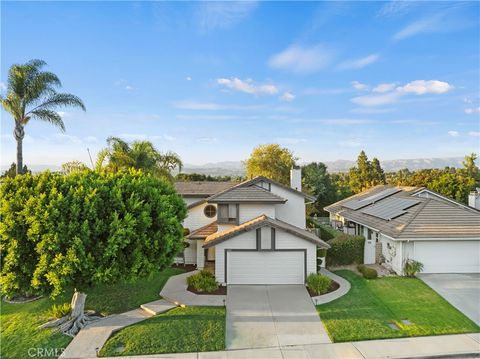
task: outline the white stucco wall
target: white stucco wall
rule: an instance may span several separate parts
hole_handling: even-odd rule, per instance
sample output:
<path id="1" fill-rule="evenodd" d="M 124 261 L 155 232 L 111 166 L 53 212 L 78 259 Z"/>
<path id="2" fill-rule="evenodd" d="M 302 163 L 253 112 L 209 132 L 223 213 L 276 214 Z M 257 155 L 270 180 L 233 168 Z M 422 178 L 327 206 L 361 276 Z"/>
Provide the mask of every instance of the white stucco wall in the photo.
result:
<path id="1" fill-rule="evenodd" d="M 205 241 L 203 240 L 196 240 L 197 249 L 196 252 L 197 258 L 196 260 L 197 268 L 201 270 L 202 269 L 204 268 L 205 258 L 205 251 L 203 247 L 203 245 Z"/>
<path id="2" fill-rule="evenodd" d="M 382 253 L 385 259 L 385 263 L 391 267 L 396 273 L 400 275 L 402 274 L 403 256 L 403 246 L 402 242 L 398 241 L 394 241 L 391 239 L 381 234 L 380 235 L 380 239 L 382 242 Z"/>
<path id="3" fill-rule="evenodd" d="M 185 264 L 196 264 L 197 262 L 197 245 L 196 240 L 187 240 L 185 241 L 189 243 L 189 247 L 185 248 L 184 253 L 185 260 Z"/>
<path id="4" fill-rule="evenodd" d="M 277 219 L 284 221 L 298 227 L 305 229 L 306 227 L 305 199 L 302 195 L 295 193 L 275 185 L 276 184 L 271 184 L 271 192 L 278 195 L 283 198 L 288 200 L 283 204 L 276 204 L 275 207 L 276 211 L 275 212 Z"/>
<path id="5" fill-rule="evenodd" d="M 191 233 L 192 231 L 211 223 L 216 220 L 216 216 L 212 218 L 208 218 L 204 213 L 204 208 L 209 204 L 205 203 L 202 204 L 188 210 L 188 214 L 184 222 L 183 226 L 189 229 Z"/>
<path id="6" fill-rule="evenodd" d="M 239 212 L 240 216 L 239 220 L 240 224 L 244 223 L 261 215 L 266 215 L 271 218 L 275 218 L 275 204 L 249 203 L 241 203 L 239 206 Z"/>
<path id="7" fill-rule="evenodd" d="M 251 230 L 251 231 L 244 233 L 220 243 L 215 246 L 215 273 L 217 281 L 224 284 L 225 254 L 225 249 L 256 249 L 256 230 Z M 307 249 L 307 276 L 311 273 L 316 273 L 316 245 L 279 229 L 276 229 L 275 244 L 276 249 Z"/>

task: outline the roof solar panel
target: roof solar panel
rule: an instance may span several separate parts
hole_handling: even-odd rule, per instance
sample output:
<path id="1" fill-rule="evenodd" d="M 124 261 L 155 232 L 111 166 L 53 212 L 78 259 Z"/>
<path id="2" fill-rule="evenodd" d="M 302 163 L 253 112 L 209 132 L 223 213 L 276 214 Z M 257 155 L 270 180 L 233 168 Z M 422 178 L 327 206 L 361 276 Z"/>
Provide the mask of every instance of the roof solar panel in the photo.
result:
<path id="1" fill-rule="evenodd" d="M 360 199 L 356 200 L 352 200 L 344 203 L 343 206 L 349 209 L 356 210 L 360 209 L 375 202 L 385 198 L 401 191 L 401 189 L 395 188 L 390 188 L 381 191 L 373 195 Z"/>
<path id="2" fill-rule="evenodd" d="M 422 201 L 412 199 L 402 198 L 390 198 L 390 199 L 374 205 L 361 211 L 363 213 L 374 216 L 381 219 L 386 220 L 390 220 L 398 217 L 406 213 L 407 213 L 407 209 L 421 202 Z"/>

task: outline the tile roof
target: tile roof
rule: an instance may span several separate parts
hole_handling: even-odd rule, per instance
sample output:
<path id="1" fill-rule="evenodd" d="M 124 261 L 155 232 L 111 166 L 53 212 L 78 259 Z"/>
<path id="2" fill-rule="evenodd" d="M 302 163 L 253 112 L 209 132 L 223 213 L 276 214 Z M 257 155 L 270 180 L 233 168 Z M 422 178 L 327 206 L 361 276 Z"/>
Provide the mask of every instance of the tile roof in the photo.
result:
<path id="1" fill-rule="evenodd" d="M 313 243 L 322 248 L 329 248 L 330 246 L 314 234 L 306 230 L 276 219 L 271 218 L 265 215 L 262 215 L 251 220 L 239 225 L 223 231 L 217 232 L 208 236 L 205 240 L 204 248 L 208 248 L 243 233 L 265 226 L 269 226 L 283 230 Z"/>
<path id="2" fill-rule="evenodd" d="M 226 191 L 220 193 L 209 198 L 208 202 L 216 203 L 227 202 L 258 202 L 281 203 L 285 203 L 287 200 L 267 190 L 262 188 L 255 185 L 250 185 L 252 186 L 236 187 L 232 188 Z"/>
<path id="3" fill-rule="evenodd" d="M 396 239 L 465 238 L 480 238 L 480 212 L 444 197 L 423 197 L 418 194 L 426 189 L 413 187 L 398 187 L 401 191 L 357 210 L 346 208 L 343 204 L 354 199 L 360 200 L 385 190 L 389 186 L 377 186 L 366 191 L 338 202 L 326 207 L 325 210 L 331 213 L 336 214 L 349 220 L 377 230 L 386 235 Z M 406 200 L 413 200 L 417 202 L 410 207 L 402 210 L 402 214 L 397 217 L 387 220 L 371 214 L 377 212 L 372 208 L 387 204 L 387 208 L 392 208 L 389 202 L 395 205 L 395 199 L 399 199 L 398 203 L 406 203 Z"/>
<path id="4" fill-rule="evenodd" d="M 213 222 L 208 224 L 191 232 L 186 238 L 189 239 L 204 239 L 210 235 L 217 232 L 218 230 L 218 226 L 216 221 Z"/>
<path id="5" fill-rule="evenodd" d="M 240 182 L 226 181 L 222 182 L 212 181 L 175 181 L 175 187 L 178 193 L 183 196 L 202 197 L 208 197 L 214 194 L 225 190 L 234 186 Z"/>

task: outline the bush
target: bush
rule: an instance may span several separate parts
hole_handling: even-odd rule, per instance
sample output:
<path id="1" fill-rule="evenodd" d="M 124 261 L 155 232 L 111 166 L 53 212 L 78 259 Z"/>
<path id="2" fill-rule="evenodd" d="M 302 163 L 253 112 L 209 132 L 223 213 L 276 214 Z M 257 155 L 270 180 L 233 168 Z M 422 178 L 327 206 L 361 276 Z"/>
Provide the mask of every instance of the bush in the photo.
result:
<path id="1" fill-rule="evenodd" d="M 307 278 L 307 287 L 313 292 L 318 295 L 323 294 L 327 292 L 331 284 L 331 280 L 329 277 L 319 274 L 311 273 Z"/>
<path id="2" fill-rule="evenodd" d="M 408 259 L 407 259 L 404 266 L 404 271 L 405 275 L 409 277 L 413 277 L 418 273 L 422 271 L 424 267 L 422 263 L 414 260 Z"/>
<path id="3" fill-rule="evenodd" d="M 55 303 L 52 307 L 49 312 L 50 316 L 56 318 L 61 318 L 71 313 L 71 307 L 70 303 L 65 303 L 63 304 L 55 305 Z"/>
<path id="4" fill-rule="evenodd" d="M 327 262 L 327 266 L 344 265 L 355 264 L 359 264 L 363 263 L 364 257 L 364 248 L 365 238 L 362 236 L 354 236 L 343 233 L 333 239 L 327 242 L 331 247 L 328 251 Z"/>
<path id="5" fill-rule="evenodd" d="M 211 272 L 204 270 L 200 271 L 200 272 L 188 277 L 187 280 L 187 284 L 192 287 L 196 290 L 200 292 L 212 292 L 218 289 L 218 284 L 215 279 L 215 276 Z"/>
<path id="6" fill-rule="evenodd" d="M 343 232 L 337 230 L 333 228 L 328 225 L 323 224 L 319 224 L 318 227 L 320 230 L 320 238 L 325 241 L 327 241 L 335 238 L 343 233 Z"/>
<path id="7" fill-rule="evenodd" d="M 361 273 L 362 273 L 363 277 L 367 279 L 374 279 L 378 277 L 378 275 L 377 271 L 373 268 L 368 267 L 362 264 L 361 264 L 357 266 L 357 270 Z"/>
<path id="8" fill-rule="evenodd" d="M 317 257 L 322 257 L 322 258 L 326 256 L 327 250 L 328 249 L 323 248 L 322 249 L 318 249 L 317 252 Z"/>
<path id="9" fill-rule="evenodd" d="M 364 264 L 360 264 L 357 266 L 357 270 L 361 273 L 363 274 L 363 272 L 366 267 Z"/>

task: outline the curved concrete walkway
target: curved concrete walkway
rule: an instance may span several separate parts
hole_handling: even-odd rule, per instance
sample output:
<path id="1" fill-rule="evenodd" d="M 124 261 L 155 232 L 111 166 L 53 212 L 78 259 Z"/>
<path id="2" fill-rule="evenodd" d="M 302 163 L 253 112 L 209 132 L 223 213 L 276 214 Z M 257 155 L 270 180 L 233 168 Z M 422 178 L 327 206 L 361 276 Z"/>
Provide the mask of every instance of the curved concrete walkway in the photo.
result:
<path id="1" fill-rule="evenodd" d="M 160 296 L 176 304 L 184 304 L 190 306 L 225 306 L 226 300 L 226 295 L 198 295 L 187 290 L 187 277 L 188 277 L 199 272 L 198 270 L 184 273 L 170 277 L 160 292 Z"/>
<path id="2" fill-rule="evenodd" d="M 351 287 L 350 283 L 345 279 L 331 272 L 326 269 L 322 268 L 320 271 L 320 273 L 330 278 L 339 284 L 339 288 L 333 292 L 328 293 L 323 295 L 312 297 L 312 300 L 315 305 L 319 305 L 327 303 L 337 299 L 347 294 Z"/>

